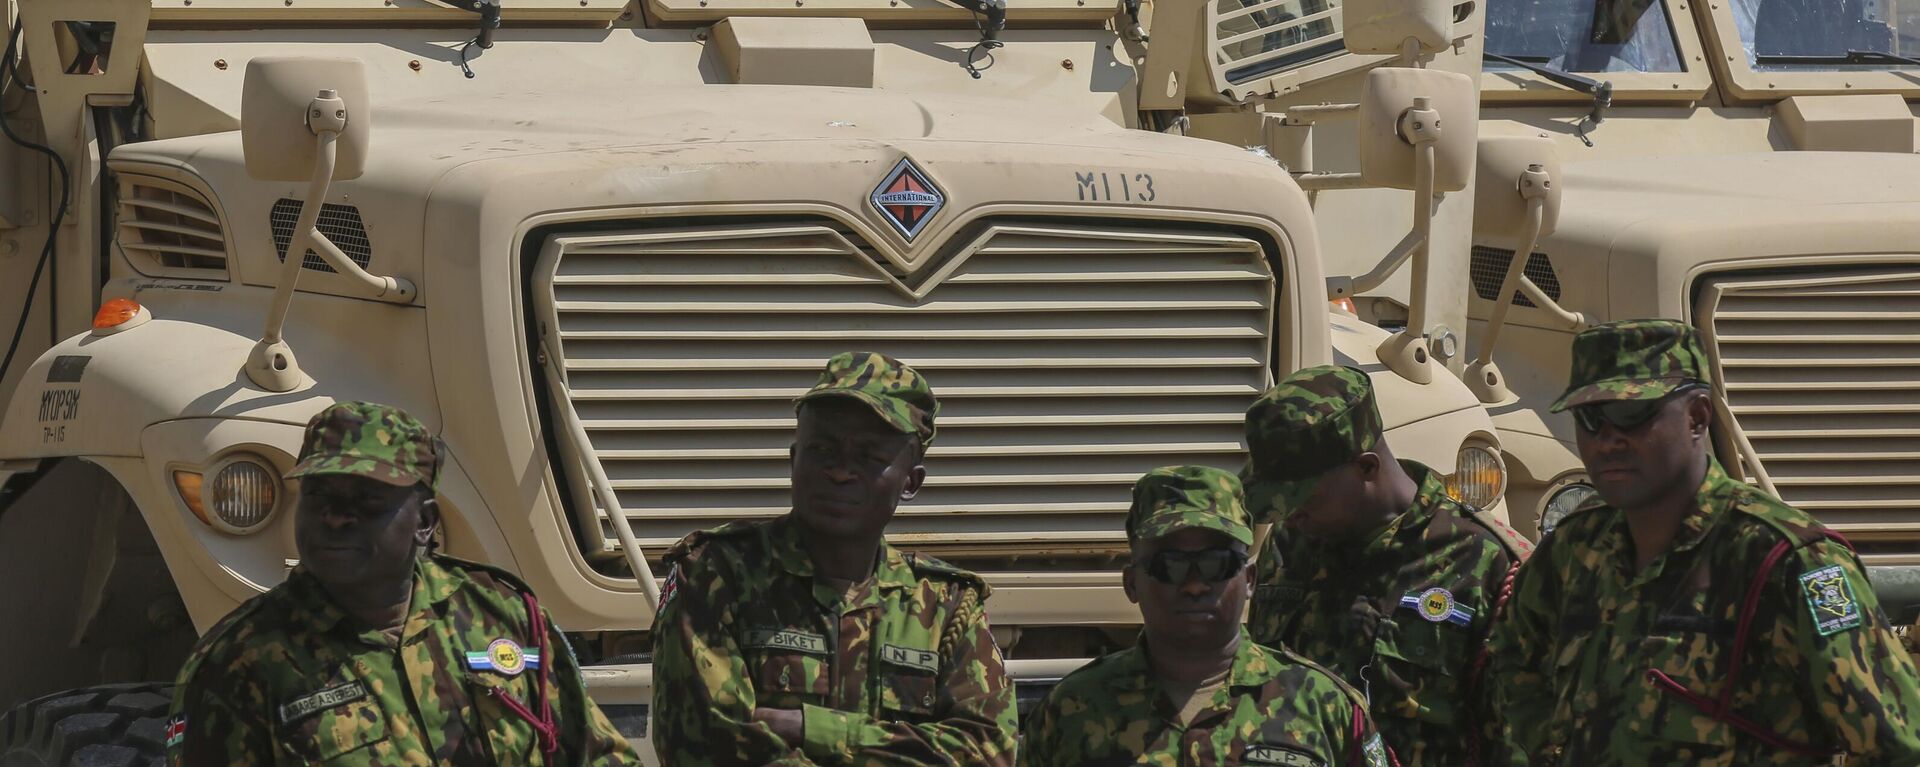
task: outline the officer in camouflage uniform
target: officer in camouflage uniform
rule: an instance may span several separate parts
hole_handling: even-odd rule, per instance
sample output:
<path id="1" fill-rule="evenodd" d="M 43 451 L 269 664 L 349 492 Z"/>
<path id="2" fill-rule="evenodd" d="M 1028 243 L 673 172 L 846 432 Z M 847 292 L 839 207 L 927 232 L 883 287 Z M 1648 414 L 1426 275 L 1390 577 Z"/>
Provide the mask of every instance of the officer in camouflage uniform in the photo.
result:
<path id="1" fill-rule="evenodd" d="M 1730 476 L 1707 452 L 1711 414 L 1708 363 L 1693 327 L 1670 320 L 1640 320 L 1600 325 L 1574 337 L 1570 385 L 1552 409 L 1575 411 L 1577 448 L 1599 495 L 1566 516 L 1518 574 L 1513 597 L 1495 632 L 1494 677 L 1515 765 L 1826 765 L 1844 752 L 1848 767 L 1920 765 L 1920 693 L 1912 660 L 1901 649 L 1849 545 L 1807 515 Z"/>
<path id="2" fill-rule="evenodd" d="M 243 604 L 204 635 L 181 670 L 166 738 L 170 765 L 220 765 L 638 764 L 637 757 L 586 693 L 579 668 L 561 635 L 523 583 L 501 571 L 432 554 L 430 542 L 440 519 L 433 493 L 444 448 L 417 420 L 393 407 L 349 401 L 331 406 L 310 420 L 293 478 L 301 478 L 294 530 L 301 563 L 284 583 Z"/>
<path id="3" fill-rule="evenodd" d="M 1419 462 L 1395 460 L 1383 438 L 1382 422 L 1368 376 L 1348 367 L 1320 366 L 1297 371 L 1259 399 L 1247 412 L 1247 436 L 1251 457 L 1244 472 L 1250 507 L 1276 523 L 1261 554 L 1250 622 L 1255 640 L 1315 659 L 1367 693 L 1371 715 L 1403 765 L 1472 765 L 1498 733 L 1491 726 L 1480 679 L 1494 607 L 1511 571 L 1531 548 L 1522 537 L 1486 513 L 1450 499 L 1441 476 Z"/>
<path id="4" fill-rule="evenodd" d="M 939 406 L 925 378 L 898 361 L 873 352 L 837 354 L 797 404 L 798 430 L 791 452 L 793 512 L 769 521 L 739 522 L 689 536 L 667 553 L 668 574 L 655 624 L 653 743 L 666 765 L 946 764 L 1005 765 L 1012 762 L 1016 722 L 1014 695 L 982 608 L 990 590 L 979 577 L 930 557 L 903 552 L 887 544 L 882 535 L 899 503 L 915 496 L 926 476 L 921 463 Z"/>
<path id="5" fill-rule="evenodd" d="M 1126 525 L 1133 558 L 1122 575 L 1127 598 L 1140 605 L 1144 628 L 1136 646 L 1102 658 L 1064 678 L 1026 722 L 1020 755 L 1022 765 L 1071 767 L 1130 764 L 1187 765 L 1276 765 L 1328 767 L 1387 767 L 1391 761 L 1358 693 L 1327 670 L 1285 650 L 1267 648 L 1253 642 L 1240 621 L 1251 587 L 1247 565 L 1253 538 L 1238 479 L 1219 469 L 1186 466 L 1156 469 L 1137 481 Z"/>

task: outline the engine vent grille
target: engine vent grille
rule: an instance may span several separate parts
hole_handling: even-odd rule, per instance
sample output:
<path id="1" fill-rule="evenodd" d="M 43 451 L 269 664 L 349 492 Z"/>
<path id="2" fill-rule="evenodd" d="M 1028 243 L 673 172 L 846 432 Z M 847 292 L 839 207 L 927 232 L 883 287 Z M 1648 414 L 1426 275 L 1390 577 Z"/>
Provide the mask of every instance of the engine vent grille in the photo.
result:
<path id="1" fill-rule="evenodd" d="M 341 204 L 327 203 L 322 206 L 317 222 L 317 228 L 357 265 L 364 269 L 371 263 L 371 243 L 357 207 Z M 278 258 L 283 263 L 304 204 L 299 200 L 283 198 L 277 201 L 270 212 L 270 222 Z M 322 257 L 309 248 L 301 265 L 305 269 L 330 273 L 336 272 Z"/>
<path id="2" fill-rule="evenodd" d="M 1920 378 L 1920 272 L 1911 267 L 1814 274 L 1718 277 L 1701 291 L 1701 326 L 1710 332 L 1729 408 L 1785 501 L 1812 514 L 1854 540 L 1871 562 L 1888 541 L 1905 542 L 1896 548 L 1910 553 L 1920 537 L 1920 472 L 1920 399 L 1913 393 Z"/>
<path id="3" fill-rule="evenodd" d="M 1134 479 L 1156 466 L 1189 463 L 1239 468 L 1244 411 L 1268 384 L 1274 282 L 1262 245 L 1236 233 L 1003 222 L 961 238 L 930 280 L 914 288 L 880 266 L 842 228 L 804 220 L 557 236 L 546 244 L 534 287 L 544 323 L 555 330 L 571 399 L 553 405 L 573 408 L 650 558 L 687 533 L 737 519 L 774 517 L 789 510 L 788 451 L 794 426 L 793 398 L 811 386 L 824 359 L 841 351 L 864 349 L 892 354 L 927 374 L 943 404 L 926 487 L 889 527 L 894 542 L 991 571 L 1025 556 L 1108 558 L 1126 550 L 1122 522 Z M 592 502 L 579 473 L 570 467 L 574 503 Z M 618 547 L 601 509 L 602 533 Z"/>
<path id="4" fill-rule="evenodd" d="M 1478 298 L 1490 301 L 1496 300 L 1515 251 L 1475 245 L 1471 250 L 1470 277 Z M 1550 298 L 1558 302 L 1561 295 L 1561 286 L 1549 259 L 1544 253 L 1534 252 L 1530 256 L 1523 272 Z M 1516 291 L 1512 301 L 1515 306 L 1536 307 L 1523 293 Z"/>
<path id="5" fill-rule="evenodd" d="M 158 275 L 202 276 L 211 271 L 224 277 L 228 258 L 227 238 L 219 215 L 204 197 L 186 186 L 156 178 L 121 173 L 117 209 L 118 241 L 121 248 L 141 271 Z"/>
<path id="6" fill-rule="evenodd" d="M 1215 4 L 1212 20 L 1214 36 L 1212 43 L 1216 63 L 1224 69 L 1228 83 L 1239 84 L 1304 64 L 1344 53 L 1341 0 L 1207 0 Z M 1463 21 L 1473 8 L 1473 2 L 1463 2 L 1454 5 L 1455 22 Z"/>

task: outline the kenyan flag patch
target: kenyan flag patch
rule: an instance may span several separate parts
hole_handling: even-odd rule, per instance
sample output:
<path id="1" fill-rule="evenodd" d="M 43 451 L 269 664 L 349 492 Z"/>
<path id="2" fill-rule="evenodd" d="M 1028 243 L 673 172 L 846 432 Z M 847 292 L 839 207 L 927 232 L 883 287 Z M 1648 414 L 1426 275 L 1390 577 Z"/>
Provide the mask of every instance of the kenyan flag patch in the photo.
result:
<path id="1" fill-rule="evenodd" d="M 183 743 L 186 730 L 186 716 L 182 714 L 171 718 L 167 723 L 165 729 L 165 746 L 170 749 L 177 748 Z"/>
<path id="2" fill-rule="evenodd" d="M 1832 565 L 1805 572 L 1798 578 L 1818 633 L 1823 637 L 1862 625 L 1862 613 L 1847 573 L 1838 565 Z"/>

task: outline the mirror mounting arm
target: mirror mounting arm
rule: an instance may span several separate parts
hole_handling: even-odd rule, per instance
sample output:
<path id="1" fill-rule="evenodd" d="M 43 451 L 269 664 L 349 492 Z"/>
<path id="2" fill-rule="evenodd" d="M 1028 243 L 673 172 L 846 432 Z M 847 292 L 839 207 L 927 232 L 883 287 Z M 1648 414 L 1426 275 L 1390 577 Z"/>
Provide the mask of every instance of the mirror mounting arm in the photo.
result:
<path id="1" fill-rule="evenodd" d="M 350 118 L 344 102 L 334 90 L 321 90 L 306 108 L 306 125 L 315 137 L 314 164 L 306 198 L 286 252 L 262 336 L 251 351 L 244 369 L 250 380 L 267 391 L 290 392 L 300 384 L 301 371 L 283 332 L 307 250 L 313 250 L 338 271 L 362 284 L 375 299 L 400 303 L 412 302 L 416 290 L 407 279 L 371 276 L 348 258 L 317 227 L 318 219 L 332 182 L 338 158 L 337 141 Z"/>
<path id="2" fill-rule="evenodd" d="M 1428 97 L 1416 97 L 1412 108 L 1402 113 L 1397 126 L 1401 139 L 1411 144 L 1415 149 L 1414 199 L 1414 226 L 1410 239 L 1413 244 L 1410 258 L 1413 268 L 1409 293 L 1409 317 L 1406 327 L 1388 338 L 1378 349 L 1382 362 L 1409 381 L 1425 385 L 1432 380 L 1431 356 L 1425 336 L 1428 327 L 1430 304 L 1426 297 L 1429 280 L 1432 223 L 1438 196 L 1435 190 L 1436 145 L 1442 133 L 1440 116 Z"/>

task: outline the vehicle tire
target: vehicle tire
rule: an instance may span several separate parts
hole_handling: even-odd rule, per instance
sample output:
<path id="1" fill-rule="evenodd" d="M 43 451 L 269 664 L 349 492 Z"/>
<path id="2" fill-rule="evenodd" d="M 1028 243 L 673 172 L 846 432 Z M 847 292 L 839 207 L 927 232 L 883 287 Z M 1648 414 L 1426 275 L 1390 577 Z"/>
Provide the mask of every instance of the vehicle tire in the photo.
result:
<path id="1" fill-rule="evenodd" d="M 0 767 L 159 767 L 164 764 L 165 732 L 173 685 L 149 683 L 108 685 L 61 692 L 24 703 L 0 717 Z"/>

